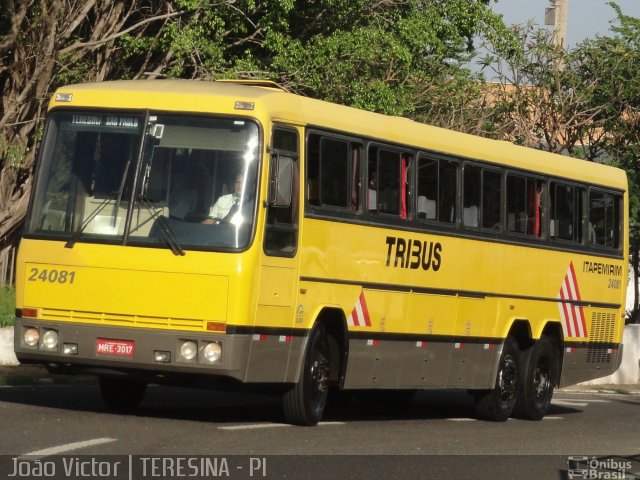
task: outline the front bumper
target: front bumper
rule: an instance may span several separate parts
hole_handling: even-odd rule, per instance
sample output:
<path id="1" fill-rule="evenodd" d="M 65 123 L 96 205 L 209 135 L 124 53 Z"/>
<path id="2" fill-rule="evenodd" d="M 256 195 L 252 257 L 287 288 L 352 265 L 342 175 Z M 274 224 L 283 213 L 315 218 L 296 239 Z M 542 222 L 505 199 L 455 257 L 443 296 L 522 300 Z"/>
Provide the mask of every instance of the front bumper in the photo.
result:
<path id="1" fill-rule="evenodd" d="M 203 374 L 209 376 L 225 377 L 240 381 L 245 381 L 252 336 L 248 334 L 229 334 L 202 332 L 187 332 L 137 328 L 44 321 L 30 318 L 16 318 L 14 330 L 14 347 L 18 360 L 23 363 L 38 363 L 62 370 L 77 371 L 139 371 L 153 373 L 173 372 L 178 373 Z M 98 339 L 115 340 L 133 345 L 133 351 L 126 355 L 98 353 Z M 214 341 L 222 347 L 222 357 L 216 362 L 209 362 L 203 355 L 204 346 Z M 194 342 L 198 348 L 197 356 L 191 360 L 181 357 L 181 345 L 187 341 Z M 40 333 L 40 340 L 37 346 L 28 346 L 24 340 L 24 333 L 30 328 L 37 328 Z M 58 335 L 58 345 L 54 348 L 48 348 L 42 343 L 43 335 L 46 330 L 55 330 Z M 169 352 L 169 361 L 157 361 L 155 352 Z M 64 345 L 76 345 L 77 353 L 65 353 Z"/>

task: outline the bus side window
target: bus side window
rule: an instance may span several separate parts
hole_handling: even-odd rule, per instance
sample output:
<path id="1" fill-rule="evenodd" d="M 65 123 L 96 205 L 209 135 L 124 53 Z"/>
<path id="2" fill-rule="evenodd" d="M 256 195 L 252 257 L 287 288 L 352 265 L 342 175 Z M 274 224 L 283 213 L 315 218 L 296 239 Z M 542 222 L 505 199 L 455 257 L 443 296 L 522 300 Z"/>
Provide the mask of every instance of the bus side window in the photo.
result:
<path id="1" fill-rule="evenodd" d="M 430 159 L 421 156 L 418 160 L 417 215 L 418 219 L 437 220 L 438 194 L 438 160 Z"/>
<path id="2" fill-rule="evenodd" d="M 349 144 L 345 141 L 328 138 L 322 138 L 320 142 L 320 203 L 323 205 L 346 208 L 349 204 L 350 190 L 349 173 L 350 163 Z"/>
<path id="3" fill-rule="evenodd" d="M 615 249 L 619 248 L 620 228 L 620 223 L 621 219 L 620 212 L 621 196 L 606 192 L 595 191 L 591 190 L 589 194 L 588 238 L 588 243 L 595 246 Z"/>
<path id="4" fill-rule="evenodd" d="M 483 169 L 482 184 L 482 227 L 488 229 L 501 230 L 501 193 L 502 189 L 501 174 L 493 170 Z"/>
<path id="5" fill-rule="evenodd" d="M 475 165 L 467 164 L 464 168 L 464 189 L 462 218 L 464 226 L 479 227 L 480 196 L 481 188 L 481 168 Z"/>
<path id="6" fill-rule="evenodd" d="M 320 206 L 320 135 L 316 134 L 310 134 L 308 137 L 306 147 L 306 159 L 307 157 L 306 167 L 307 189 L 306 196 L 308 204 L 314 206 Z"/>
<path id="7" fill-rule="evenodd" d="M 401 203 L 400 199 L 401 193 L 401 157 L 400 153 L 386 150 L 379 150 L 377 157 L 378 184 L 377 193 L 377 206 L 380 213 L 396 215 L 400 215 Z"/>
<path id="8" fill-rule="evenodd" d="M 537 238 L 542 238 L 543 203 L 545 199 L 544 193 L 546 189 L 544 180 L 527 179 L 527 217 L 528 215 L 527 234 L 533 235 Z"/>
<path id="9" fill-rule="evenodd" d="M 418 158 L 417 218 L 447 223 L 455 222 L 456 214 L 455 209 L 457 194 L 457 163 L 453 161 L 434 159 L 423 156 Z"/>
<path id="10" fill-rule="evenodd" d="M 363 148 L 361 144 L 352 142 L 350 146 L 351 151 L 350 155 L 351 163 L 351 168 L 350 175 L 351 173 L 350 186 L 350 206 L 352 211 L 356 212 L 360 210 L 360 195 L 361 161 Z"/>
<path id="11" fill-rule="evenodd" d="M 531 235 L 537 238 L 541 238 L 541 226 L 543 181 L 530 177 L 526 177 L 521 175 L 507 174 L 507 195 L 506 199 L 507 213 L 506 220 L 507 232 L 527 235 Z"/>
<path id="12" fill-rule="evenodd" d="M 280 156 L 292 158 L 293 162 L 292 169 L 292 198 L 289 207 L 278 207 L 270 206 L 267 211 L 264 245 L 265 254 L 275 256 L 294 257 L 297 250 L 298 228 L 299 169 L 298 164 L 298 137 L 296 131 L 282 128 L 278 128 L 274 130 L 272 141 L 272 148 L 277 151 Z"/>
<path id="13" fill-rule="evenodd" d="M 447 160 L 447 161 L 440 160 L 439 165 L 439 177 L 438 186 L 439 190 L 438 199 L 438 221 L 453 224 L 456 220 L 456 205 L 458 194 L 458 166 L 457 162 Z"/>
<path id="14" fill-rule="evenodd" d="M 465 164 L 464 170 L 463 224 L 466 226 L 502 231 L 501 208 L 502 176 L 500 172 L 490 169 L 471 164 Z"/>
<path id="15" fill-rule="evenodd" d="M 342 139 L 312 133 L 308 136 L 307 145 L 307 186 L 306 197 L 309 205 L 318 206 L 326 206 L 350 210 L 354 212 L 359 211 L 360 167 L 360 161 L 362 146 L 358 143 Z"/>
<path id="16" fill-rule="evenodd" d="M 377 194 L 378 190 L 377 156 L 377 148 L 373 147 L 369 149 L 368 163 L 367 194 L 367 208 L 369 212 L 375 213 L 378 208 Z"/>
<path id="17" fill-rule="evenodd" d="M 583 195 L 584 189 L 569 185 L 553 182 L 551 185 L 551 203 L 550 207 L 551 217 L 550 234 L 557 239 L 578 243 L 582 243 L 582 217 Z"/>

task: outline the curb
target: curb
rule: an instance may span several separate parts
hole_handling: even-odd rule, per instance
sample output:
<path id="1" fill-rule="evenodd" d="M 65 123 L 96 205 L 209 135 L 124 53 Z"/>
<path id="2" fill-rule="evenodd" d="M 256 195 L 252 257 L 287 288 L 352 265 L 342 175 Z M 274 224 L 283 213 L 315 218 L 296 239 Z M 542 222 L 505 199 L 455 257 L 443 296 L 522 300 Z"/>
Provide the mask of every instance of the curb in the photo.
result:
<path id="1" fill-rule="evenodd" d="M 7 366 L 20 365 L 15 355 L 14 350 L 14 340 L 13 327 L 4 327 L 0 329 L 0 365 Z"/>

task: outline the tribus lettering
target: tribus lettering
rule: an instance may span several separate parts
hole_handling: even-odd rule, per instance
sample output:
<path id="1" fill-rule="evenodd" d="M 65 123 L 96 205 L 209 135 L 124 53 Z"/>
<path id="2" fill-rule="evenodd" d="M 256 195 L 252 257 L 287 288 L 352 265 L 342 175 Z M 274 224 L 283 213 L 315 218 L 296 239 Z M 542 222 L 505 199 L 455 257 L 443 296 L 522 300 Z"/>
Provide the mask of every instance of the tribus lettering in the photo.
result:
<path id="1" fill-rule="evenodd" d="M 442 245 L 438 242 L 425 241 L 392 237 L 386 237 L 387 251 L 386 267 L 390 266 L 393 258 L 393 267 L 398 268 L 405 268 L 429 270 L 438 271 L 441 265 L 441 257 Z"/>

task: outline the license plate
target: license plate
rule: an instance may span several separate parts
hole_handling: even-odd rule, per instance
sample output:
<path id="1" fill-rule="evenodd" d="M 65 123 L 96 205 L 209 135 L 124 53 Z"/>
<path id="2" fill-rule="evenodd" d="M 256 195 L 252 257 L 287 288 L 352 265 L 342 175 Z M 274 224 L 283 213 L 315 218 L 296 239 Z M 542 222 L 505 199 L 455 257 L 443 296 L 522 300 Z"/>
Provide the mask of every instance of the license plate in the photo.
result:
<path id="1" fill-rule="evenodd" d="M 100 339 L 100 338 L 96 340 L 96 354 L 109 355 L 130 357 L 134 357 L 135 347 L 135 342 L 126 340 Z"/>

